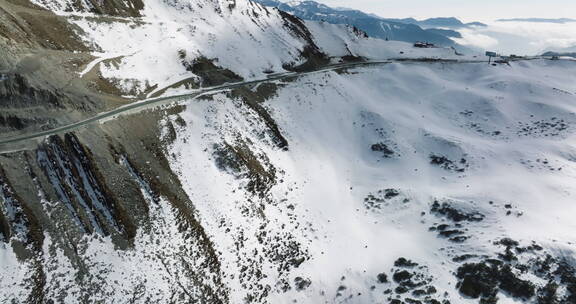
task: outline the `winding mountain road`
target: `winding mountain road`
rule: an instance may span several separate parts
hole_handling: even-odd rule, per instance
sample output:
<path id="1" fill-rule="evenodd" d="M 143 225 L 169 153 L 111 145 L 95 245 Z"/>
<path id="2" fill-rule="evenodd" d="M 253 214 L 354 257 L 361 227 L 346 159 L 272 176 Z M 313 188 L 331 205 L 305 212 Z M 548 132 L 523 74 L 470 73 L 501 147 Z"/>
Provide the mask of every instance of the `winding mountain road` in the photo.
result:
<path id="1" fill-rule="evenodd" d="M 4 138 L 0 138 L 0 153 L 6 153 L 10 151 L 7 145 L 34 140 L 53 135 L 74 130 L 87 125 L 119 116 L 120 114 L 146 107 L 151 105 L 172 102 L 184 99 L 194 99 L 200 96 L 228 90 L 240 87 L 275 81 L 295 77 L 327 72 L 345 68 L 349 68 L 389 64 L 394 62 L 443 63 L 454 63 L 458 64 L 469 63 L 485 63 L 488 61 L 482 60 L 463 60 L 441 59 L 416 58 L 414 59 L 392 59 L 380 61 L 366 61 L 328 65 L 313 71 L 303 72 L 289 72 L 280 74 L 270 75 L 267 78 L 233 83 L 229 83 L 213 87 L 199 89 L 187 94 L 145 99 L 110 111 L 97 114 L 92 117 L 52 129 Z M 535 58 L 530 58 L 526 60 L 537 59 Z"/>

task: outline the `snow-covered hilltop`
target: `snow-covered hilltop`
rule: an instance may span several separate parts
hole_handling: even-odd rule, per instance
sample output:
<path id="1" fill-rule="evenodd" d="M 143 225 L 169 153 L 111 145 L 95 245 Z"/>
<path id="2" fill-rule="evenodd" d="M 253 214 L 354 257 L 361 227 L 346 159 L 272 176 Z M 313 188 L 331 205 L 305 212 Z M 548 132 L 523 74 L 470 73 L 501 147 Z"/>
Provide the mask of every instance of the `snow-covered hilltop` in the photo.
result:
<path id="1" fill-rule="evenodd" d="M 285 13 L 244 0 L 157 0 L 105 1 L 35 0 L 0 2 L 0 47 L 6 50 L 0 63 L 0 144 L 8 135 L 24 135 L 61 126 L 71 126 L 47 137 L 0 146 L 0 302 L 15 303 L 415 303 L 576 303 L 576 227 L 572 218 L 576 211 L 576 61 L 542 59 L 501 61 L 490 65 L 478 58 L 458 56 L 451 48 L 416 48 L 410 44 L 373 39 L 350 27 L 303 21 Z M 173 102 L 135 108 L 94 124 L 68 125 L 102 112 L 150 102 L 149 97 L 174 97 Z M 181 95 L 216 86 L 218 90 L 197 96 Z M 342 67 L 336 63 L 367 63 Z"/>

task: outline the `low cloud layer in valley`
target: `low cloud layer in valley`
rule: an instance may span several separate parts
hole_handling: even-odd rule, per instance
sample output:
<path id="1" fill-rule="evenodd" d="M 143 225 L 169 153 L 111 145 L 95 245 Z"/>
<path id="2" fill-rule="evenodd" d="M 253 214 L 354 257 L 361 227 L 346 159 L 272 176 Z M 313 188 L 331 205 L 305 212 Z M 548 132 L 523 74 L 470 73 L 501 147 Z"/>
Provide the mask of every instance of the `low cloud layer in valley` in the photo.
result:
<path id="1" fill-rule="evenodd" d="M 454 39 L 460 44 L 475 48 L 494 50 L 506 54 L 531 55 L 539 54 L 549 50 L 560 50 L 576 46 L 576 22 L 556 23 L 537 22 L 497 21 L 487 23 L 488 27 L 473 27 L 459 30 L 463 37 Z"/>

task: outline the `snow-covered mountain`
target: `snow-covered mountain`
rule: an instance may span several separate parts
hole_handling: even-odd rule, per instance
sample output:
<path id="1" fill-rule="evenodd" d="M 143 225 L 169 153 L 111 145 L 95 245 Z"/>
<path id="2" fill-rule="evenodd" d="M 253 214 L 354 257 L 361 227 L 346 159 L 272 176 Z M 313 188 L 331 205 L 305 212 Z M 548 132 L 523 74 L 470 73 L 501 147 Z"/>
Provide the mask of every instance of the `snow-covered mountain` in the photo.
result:
<path id="1" fill-rule="evenodd" d="M 284 2 L 276 0 L 257 0 L 255 1 L 270 7 L 275 7 L 288 12 L 305 20 L 322 21 L 334 24 L 350 24 L 366 32 L 370 37 L 408 42 L 415 43 L 413 42 L 423 41 L 447 47 L 452 46 L 456 47 L 462 51 L 466 49 L 456 44 L 450 37 L 459 36 L 458 32 L 452 30 L 448 32 L 435 29 L 424 29 L 420 27 L 419 21 L 412 19 L 397 19 L 399 20 L 386 19 L 376 16 L 364 13 L 357 10 L 332 8 L 323 4 L 312 1 L 294 1 Z"/>
<path id="2" fill-rule="evenodd" d="M 204 81 L 216 83 L 226 79 L 213 80 L 201 70 L 211 66 L 230 71 L 226 73 L 216 73 L 216 77 L 227 77 L 233 80 L 258 78 L 269 74 L 313 66 L 330 57 L 363 56 L 374 58 L 403 57 L 395 48 L 383 46 L 383 42 L 373 39 L 366 39 L 361 32 L 346 26 L 334 26 L 312 23 L 309 29 L 304 22 L 281 11 L 265 7 L 249 1 L 218 1 L 212 0 L 190 1 L 148 1 L 140 12 L 140 18 L 96 18 L 91 14 L 86 15 L 86 11 L 95 10 L 88 5 L 78 8 L 66 6 L 66 2 L 45 2 L 38 0 L 38 4 L 67 16 L 70 23 L 84 31 L 84 40 L 99 58 L 87 67 L 81 74 L 85 75 L 98 64 L 101 75 L 120 88 L 124 94 L 134 96 L 151 95 L 172 85 L 193 82 L 200 76 L 206 76 Z M 440 50 L 445 53 L 452 51 Z"/>
<path id="3" fill-rule="evenodd" d="M 565 60 L 522 60 L 490 64 L 472 56 L 457 56 L 451 48 L 416 48 L 408 43 L 368 38 L 355 28 L 300 19 L 246 0 L 161 0 L 97 1 L 37 0 L 0 3 L 0 108 L 0 303 L 575 303 L 576 292 L 574 203 L 576 172 L 575 126 L 576 62 Z M 106 111 L 118 113 L 92 123 L 72 124 Z M 8 136 L 20 136 L 21 141 L 8 141 Z M 153 105 L 151 97 L 165 98 Z M 26 135 L 48 133 L 41 138 Z"/>

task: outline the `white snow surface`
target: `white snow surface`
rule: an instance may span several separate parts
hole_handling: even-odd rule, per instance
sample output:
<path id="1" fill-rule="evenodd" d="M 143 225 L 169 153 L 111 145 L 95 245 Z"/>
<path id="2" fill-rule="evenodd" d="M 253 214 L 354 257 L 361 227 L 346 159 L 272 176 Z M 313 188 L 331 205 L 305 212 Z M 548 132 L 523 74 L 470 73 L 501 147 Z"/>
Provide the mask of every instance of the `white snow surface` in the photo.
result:
<path id="1" fill-rule="evenodd" d="M 496 254 L 497 248 L 492 242 L 506 236 L 527 243 L 535 241 L 574 256 L 576 223 L 571 219 L 576 209 L 576 156 L 575 126 L 576 63 L 534 61 L 496 67 L 484 64 L 392 64 L 380 67 L 354 69 L 348 74 L 329 73 L 303 77 L 286 85 L 266 104 L 290 144 L 289 152 L 276 149 L 257 130 L 263 123 L 240 107 L 240 102 L 219 94 L 212 101 L 191 104 L 181 116 L 190 127 L 178 129 L 178 140 L 171 148 L 172 162 L 192 200 L 196 202 L 203 223 L 223 253 L 223 262 L 233 265 L 237 258 L 248 252 L 263 250 L 255 239 L 259 224 L 267 223 L 266 231 L 273 235 L 288 232 L 304 245 L 311 258 L 288 274 L 291 282 L 298 276 L 312 280 L 311 286 L 304 292 L 272 293 L 271 303 L 384 303 L 382 292 L 387 287 L 375 283 L 376 274 L 388 271 L 397 257 L 405 257 L 428 267 L 438 290 L 447 291 L 452 303 L 477 303 L 458 294 L 452 273 L 458 265 L 450 259 L 463 254 Z M 267 204 L 261 217 L 249 216 L 242 211 L 260 202 L 240 187 L 245 182 L 218 169 L 213 160 L 213 142 L 234 142 L 237 137 L 245 138 L 252 150 L 266 155 L 282 176 L 283 181 L 271 189 L 277 204 Z M 433 200 L 450 200 L 463 208 L 479 211 L 486 216 L 484 221 L 466 226 L 471 239 L 461 244 L 454 244 L 427 229 L 444 221 L 429 211 Z M 397 189 L 401 198 L 390 201 L 379 209 L 367 209 L 363 200 L 370 194 L 385 189 Z M 465 158 L 469 167 L 462 172 L 445 170 L 430 163 L 431 154 L 445 156 L 456 161 Z M 571 127 L 559 132 L 545 128 L 531 133 L 522 132 L 522 124 L 562 119 Z M 371 145 L 379 142 L 387 144 L 397 155 L 387 158 L 371 150 Z M 230 245 L 239 236 L 246 238 L 247 247 L 239 250 Z M 271 285 L 281 276 L 271 271 L 268 278 Z M 341 297 L 336 296 L 339 285 L 348 287 Z M 233 289 L 239 300 L 246 290 Z M 507 215 L 506 204 L 512 205 L 513 214 Z M 513 299 L 501 296 L 508 303 L 515 303 Z"/>

